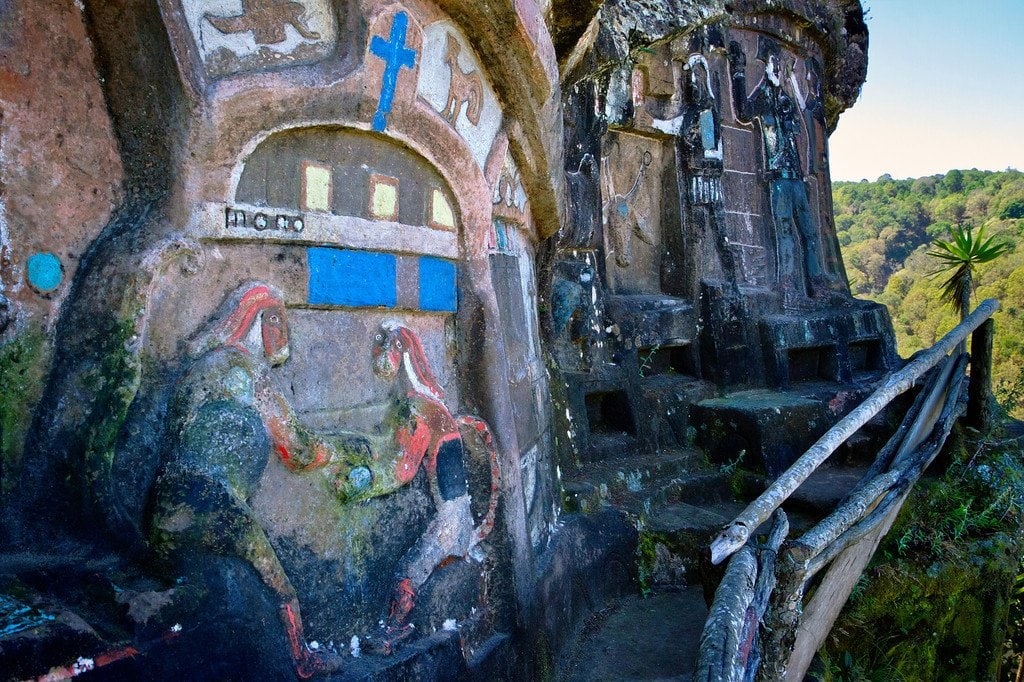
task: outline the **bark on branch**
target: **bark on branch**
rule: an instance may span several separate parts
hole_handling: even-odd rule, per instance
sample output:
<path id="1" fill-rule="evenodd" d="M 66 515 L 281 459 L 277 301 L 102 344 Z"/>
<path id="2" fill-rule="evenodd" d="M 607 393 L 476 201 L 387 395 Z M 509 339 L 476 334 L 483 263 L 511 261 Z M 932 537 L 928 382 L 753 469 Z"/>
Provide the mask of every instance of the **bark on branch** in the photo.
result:
<path id="1" fill-rule="evenodd" d="M 717 590 L 701 637 L 698 670 L 695 679 L 700 682 L 732 682 L 740 680 L 745 667 L 745 655 L 741 665 L 740 660 L 743 630 L 754 595 L 754 589 L 758 572 L 755 550 L 747 546 L 733 557 Z"/>
<path id="2" fill-rule="evenodd" d="M 868 514 L 885 494 L 897 484 L 901 477 L 901 471 L 890 471 L 875 478 L 848 500 L 808 531 L 793 545 L 791 550 L 796 558 L 803 560 L 809 560 L 816 556 L 829 545 Z"/>

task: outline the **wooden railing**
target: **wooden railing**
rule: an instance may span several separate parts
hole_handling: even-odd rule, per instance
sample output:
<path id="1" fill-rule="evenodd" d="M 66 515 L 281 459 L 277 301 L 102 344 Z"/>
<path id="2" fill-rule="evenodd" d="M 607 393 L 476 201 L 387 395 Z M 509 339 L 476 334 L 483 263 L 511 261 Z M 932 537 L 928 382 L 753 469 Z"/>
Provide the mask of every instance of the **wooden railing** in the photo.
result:
<path id="1" fill-rule="evenodd" d="M 930 349 L 919 354 L 900 370 L 889 375 L 880 387 L 860 405 L 849 413 L 819 439 L 733 521 L 721 531 L 711 545 L 712 562 L 717 564 L 735 552 L 747 542 L 752 531 L 765 522 L 800 485 L 834 452 L 851 436 L 872 417 L 886 407 L 894 398 L 908 390 L 930 369 L 936 365 L 998 309 L 999 305 L 995 299 L 988 299 Z"/>
<path id="2" fill-rule="evenodd" d="M 732 555 L 717 591 L 702 635 L 697 681 L 802 680 L 817 649 L 821 646 L 839 612 L 922 472 L 937 457 L 953 425 L 965 410 L 977 427 L 989 418 L 992 316 L 999 304 L 990 298 L 932 348 L 917 355 L 903 369 L 890 375 L 879 389 L 824 436 L 716 538 L 711 548 L 715 564 Z M 899 427 L 879 453 L 867 473 L 832 513 L 795 540 L 786 541 L 788 522 L 780 506 L 799 485 L 858 428 L 940 362 L 918 394 Z M 967 360 L 960 343 L 973 331 L 970 385 L 966 405 L 963 397 Z M 774 519 L 764 547 L 749 541 L 750 535 L 773 514 Z M 803 604 L 808 581 L 825 571 L 809 603 Z"/>

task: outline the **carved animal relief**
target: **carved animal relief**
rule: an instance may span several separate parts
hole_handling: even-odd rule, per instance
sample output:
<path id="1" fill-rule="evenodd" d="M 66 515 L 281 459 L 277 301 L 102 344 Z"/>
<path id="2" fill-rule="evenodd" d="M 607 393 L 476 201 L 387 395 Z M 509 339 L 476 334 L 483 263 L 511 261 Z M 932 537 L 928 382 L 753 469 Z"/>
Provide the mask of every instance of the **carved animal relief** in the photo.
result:
<path id="1" fill-rule="evenodd" d="M 449 87 L 448 99 L 443 110 L 444 116 L 453 127 L 465 104 L 465 115 L 469 122 L 474 126 L 479 124 L 483 97 L 483 87 L 479 74 L 475 72 L 464 73 L 459 65 L 459 55 L 461 51 L 461 45 L 450 33 L 447 38 L 446 62 L 451 72 L 451 79 Z"/>
<path id="2" fill-rule="evenodd" d="M 337 21 L 330 0 L 186 0 L 180 0 L 184 14 L 207 74 L 212 77 L 220 77 L 248 70 L 318 61 L 329 54 L 337 35 Z"/>

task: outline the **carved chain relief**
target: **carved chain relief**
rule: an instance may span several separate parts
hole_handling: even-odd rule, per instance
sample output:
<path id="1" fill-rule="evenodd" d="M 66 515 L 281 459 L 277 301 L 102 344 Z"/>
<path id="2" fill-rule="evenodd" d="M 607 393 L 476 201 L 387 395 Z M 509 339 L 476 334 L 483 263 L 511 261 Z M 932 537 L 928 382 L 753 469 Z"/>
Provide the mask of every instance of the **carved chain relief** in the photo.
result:
<path id="1" fill-rule="evenodd" d="M 638 135 L 622 132 L 609 136 L 605 154 L 601 161 L 602 203 L 602 220 L 609 276 L 613 291 L 621 293 L 661 292 L 660 264 L 662 259 L 663 228 L 662 223 L 662 181 L 665 147 L 660 141 Z"/>
<path id="2" fill-rule="evenodd" d="M 612 249 L 615 254 L 615 262 L 620 267 L 628 267 L 632 262 L 632 245 L 634 237 L 649 245 L 654 243 L 648 233 L 648 223 L 651 217 L 652 205 L 647 187 L 644 186 L 652 159 L 651 153 L 645 150 L 640 155 L 632 185 L 619 191 L 609 171 L 608 187 L 609 197 L 605 204 L 604 209 Z"/>
<path id="3" fill-rule="evenodd" d="M 182 0 L 182 9 L 207 74 L 213 78 L 244 71 L 290 64 L 310 63 L 326 57 L 333 47 L 337 34 L 336 20 L 330 0 L 186 0 Z"/>

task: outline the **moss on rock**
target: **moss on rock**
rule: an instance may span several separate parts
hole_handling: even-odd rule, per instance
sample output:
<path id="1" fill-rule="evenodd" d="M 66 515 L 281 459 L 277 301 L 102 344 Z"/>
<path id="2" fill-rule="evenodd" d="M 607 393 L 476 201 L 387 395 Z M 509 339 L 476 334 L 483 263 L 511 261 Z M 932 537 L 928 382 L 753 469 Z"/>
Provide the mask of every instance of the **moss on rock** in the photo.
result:
<path id="1" fill-rule="evenodd" d="M 19 467 L 22 459 L 25 437 L 32 421 L 31 414 L 42 394 L 45 383 L 45 373 L 49 363 L 50 349 L 42 329 L 30 328 L 0 348 L 0 493 L 7 494 L 15 483 L 13 474 Z"/>
<path id="2" fill-rule="evenodd" d="M 996 439 L 973 441 L 960 437 L 952 440 L 951 464 L 941 476 L 925 479 L 918 484 L 836 624 L 821 653 L 825 664 L 822 676 L 827 680 L 995 680 L 1022 548 L 1021 523 L 1024 506 L 1024 466 L 1019 445 Z"/>

